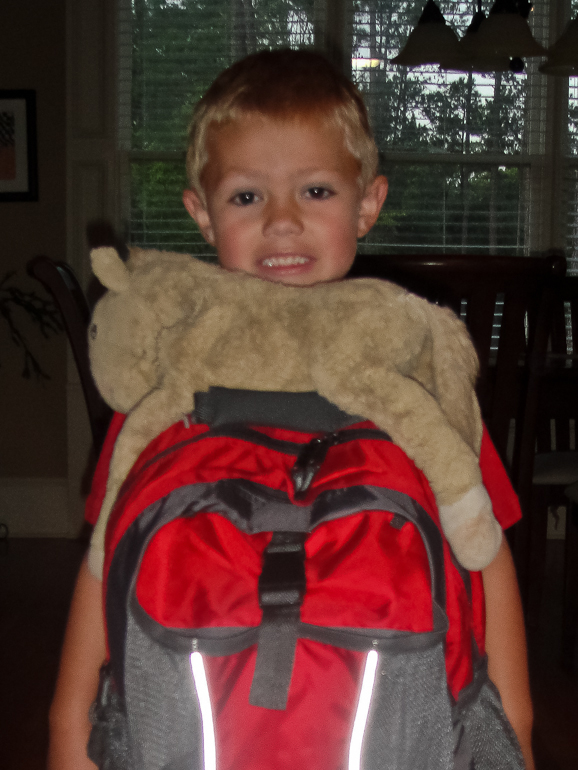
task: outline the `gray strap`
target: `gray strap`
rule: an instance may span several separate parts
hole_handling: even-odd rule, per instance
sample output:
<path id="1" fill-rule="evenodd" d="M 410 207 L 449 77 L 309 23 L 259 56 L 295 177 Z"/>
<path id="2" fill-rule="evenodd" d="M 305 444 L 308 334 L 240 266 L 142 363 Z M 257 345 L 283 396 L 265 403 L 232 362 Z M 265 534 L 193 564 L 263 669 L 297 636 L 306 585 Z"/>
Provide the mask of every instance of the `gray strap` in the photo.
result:
<path id="1" fill-rule="evenodd" d="M 264 611 L 260 627 L 256 665 L 251 687 L 249 701 L 251 705 L 276 710 L 284 710 L 287 704 L 288 694 L 293 670 L 299 623 L 299 606 L 288 608 L 270 608 Z"/>
<path id="2" fill-rule="evenodd" d="M 256 665 L 249 698 L 251 705 L 278 710 L 285 710 L 293 668 L 300 618 L 300 609 L 305 591 L 305 550 L 304 545 L 306 533 L 298 532 L 274 532 L 270 543 L 264 553 L 263 567 L 259 582 L 259 599 L 263 614 L 259 632 Z"/>

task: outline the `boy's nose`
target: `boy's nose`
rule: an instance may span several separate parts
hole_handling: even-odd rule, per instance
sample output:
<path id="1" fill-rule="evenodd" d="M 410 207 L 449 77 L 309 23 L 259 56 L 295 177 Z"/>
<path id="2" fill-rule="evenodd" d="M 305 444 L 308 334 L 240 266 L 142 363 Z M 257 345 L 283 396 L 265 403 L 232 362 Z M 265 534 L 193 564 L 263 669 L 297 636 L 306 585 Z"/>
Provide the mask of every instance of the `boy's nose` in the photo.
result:
<path id="1" fill-rule="evenodd" d="M 298 202 L 291 198 L 284 199 L 272 198 L 267 202 L 265 209 L 264 230 L 265 234 L 281 235 L 286 234 L 297 234 L 303 231 L 302 215 Z"/>

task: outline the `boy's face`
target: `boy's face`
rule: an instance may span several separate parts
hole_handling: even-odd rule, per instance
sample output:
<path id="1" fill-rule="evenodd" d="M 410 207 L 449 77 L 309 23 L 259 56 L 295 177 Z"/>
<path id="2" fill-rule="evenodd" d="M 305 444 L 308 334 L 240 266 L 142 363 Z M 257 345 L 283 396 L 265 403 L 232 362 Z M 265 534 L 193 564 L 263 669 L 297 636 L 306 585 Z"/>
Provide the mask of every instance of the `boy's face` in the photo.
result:
<path id="1" fill-rule="evenodd" d="M 252 114 L 210 131 L 208 143 L 209 158 L 203 176 L 206 207 L 194 190 L 185 190 L 183 197 L 186 208 L 198 224 L 205 239 L 216 247 L 220 264 L 228 270 L 245 272 L 265 279 L 295 285 L 307 285 L 340 279 L 348 272 L 356 253 L 357 239 L 367 233 L 376 220 L 387 192 L 387 180 L 378 176 L 364 193 L 358 185 L 359 164 L 346 148 L 341 130 L 314 118 L 288 122 Z"/>

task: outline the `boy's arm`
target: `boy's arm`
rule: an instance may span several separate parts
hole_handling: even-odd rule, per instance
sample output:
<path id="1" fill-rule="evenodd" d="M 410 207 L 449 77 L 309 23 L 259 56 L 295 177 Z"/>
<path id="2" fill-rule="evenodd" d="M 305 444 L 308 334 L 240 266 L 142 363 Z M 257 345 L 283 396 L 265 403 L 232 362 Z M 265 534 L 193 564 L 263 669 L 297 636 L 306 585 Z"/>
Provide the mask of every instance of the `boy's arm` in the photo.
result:
<path id="1" fill-rule="evenodd" d="M 486 600 L 486 646 L 490 678 L 499 690 L 505 711 L 518 738 L 526 764 L 527 770 L 535 770 L 531 742 L 533 715 L 528 672 L 526 643 L 523 612 L 513 560 L 505 536 L 495 560 L 482 571 L 484 589 Z"/>
<path id="2" fill-rule="evenodd" d="M 48 770 L 95 770 L 96 766 L 87 758 L 87 746 L 90 730 L 89 709 L 97 694 L 99 670 L 105 659 L 106 651 L 102 605 L 102 583 L 89 572 L 85 557 L 80 569 L 71 605 L 54 697 L 49 714 L 50 736 Z"/>

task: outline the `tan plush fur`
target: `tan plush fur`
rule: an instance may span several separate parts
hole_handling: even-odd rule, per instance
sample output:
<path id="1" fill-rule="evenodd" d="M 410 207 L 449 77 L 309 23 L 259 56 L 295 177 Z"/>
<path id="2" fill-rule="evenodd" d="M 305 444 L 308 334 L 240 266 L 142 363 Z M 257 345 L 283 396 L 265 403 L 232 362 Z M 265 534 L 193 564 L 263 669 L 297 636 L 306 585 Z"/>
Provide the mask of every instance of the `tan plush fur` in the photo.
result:
<path id="1" fill-rule="evenodd" d="M 457 558 L 467 569 L 480 570 L 494 558 L 501 541 L 501 531 L 482 483 L 479 463 L 482 423 L 474 389 L 478 366 L 475 351 L 463 323 L 448 309 L 440 308 L 386 281 L 359 279 L 307 287 L 291 287 L 224 270 L 181 254 L 133 249 L 125 265 L 114 249 L 103 248 L 92 251 L 93 272 L 109 290 L 96 306 L 89 336 L 92 371 L 103 397 L 115 410 L 128 413 L 114 450 L 105 499 L 93 538 L 97 547 L 102 547 L 106 522 L 119 488 L 139 454 L 154 437 L 194 409 L 194 393 L 215 386 L 256 390 L 305 392 L 314 390 L 348 413 L 361 415 L 385 430 L 425 474 L 438 501 L 442 525 Z"/>

